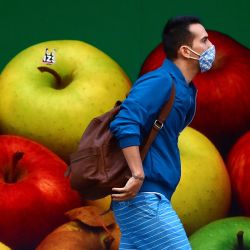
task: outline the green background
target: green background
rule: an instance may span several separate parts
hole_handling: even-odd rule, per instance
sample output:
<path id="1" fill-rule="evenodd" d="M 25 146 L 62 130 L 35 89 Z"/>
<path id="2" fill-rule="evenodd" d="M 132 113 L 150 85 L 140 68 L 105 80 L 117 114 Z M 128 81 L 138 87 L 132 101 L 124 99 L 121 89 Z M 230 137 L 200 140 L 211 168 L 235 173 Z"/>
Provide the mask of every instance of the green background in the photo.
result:
<path id="1" fill-rule="evenodd" d="M 71 39 L 82 40 L 95 46 L 109 55 L 121 65 L 132 81 L 136 79 L 141 66 L 148 53 L 160 42 L 162 30 L 168 18 L 172 16 L 188 14 L 200 16 L 206 28 L 220 31 L 229 35 L 244 45 L 250 48 L 249 12 L 250 0 L 227 1 L 213 0 L 208 1 L 182 0 L 107 0 L 103 1 L 99 0 L 75 0 L 67 1 L 63 0 L 49 1 L 5 1 L 1 0 L 1 13 L 0 18 L 1 32 L 0 47 L 1 51 L 0 72 L 11 58 L 25 48 L 37 43 L 48 40 L 63 39 Z"/>

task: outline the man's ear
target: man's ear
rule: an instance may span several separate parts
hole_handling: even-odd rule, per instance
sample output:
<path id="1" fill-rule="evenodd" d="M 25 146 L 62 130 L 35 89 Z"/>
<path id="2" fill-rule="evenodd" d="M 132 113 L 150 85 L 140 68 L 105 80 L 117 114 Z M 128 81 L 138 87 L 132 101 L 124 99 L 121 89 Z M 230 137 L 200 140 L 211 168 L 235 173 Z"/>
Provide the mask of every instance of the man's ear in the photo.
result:
<path id="1" fill-rule="evenodd" d="M 190 58 L 190 50 L 186 47 L 188 46 L 184 46 L 184 45 L 180 47 L 178 52 L 179 52 L 180 55 L 186 58 Z"/>

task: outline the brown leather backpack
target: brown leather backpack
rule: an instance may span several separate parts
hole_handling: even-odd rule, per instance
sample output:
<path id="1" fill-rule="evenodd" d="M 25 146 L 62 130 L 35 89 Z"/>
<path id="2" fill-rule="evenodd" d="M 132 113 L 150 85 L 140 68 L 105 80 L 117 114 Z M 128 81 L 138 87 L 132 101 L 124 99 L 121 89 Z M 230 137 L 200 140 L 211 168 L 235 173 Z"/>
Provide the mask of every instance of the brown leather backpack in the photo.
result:
<path id="1" fill-rule="evenodd" d="M 83 134 L 78 147 L 78 150 L 70 155 L 70 163 L 64 176 L 70 176 L 70 184 L 72 188 L 80 193 L 85 200 L 93 200 L 102 198 L 112 193 L 112 187 L 123 187 L 131 176 L 130 170 L 125 159 L 122 151 L 119 147 L 116 139 L 113 135 L 109 128 L 110 123 L 114 118 L 114 116 L 120 111 L 120 104 L 111 110 L 98 117 L 94 118 L 89 124 Z M 161 128 L 171 109 L 175 98 L 175 86 L 173 82 L 169 101 L 165 103 L 147 138 L 144 145 L 140 148 L 141 159 L 143 160 L 150 146 L 158 132 Z"/>

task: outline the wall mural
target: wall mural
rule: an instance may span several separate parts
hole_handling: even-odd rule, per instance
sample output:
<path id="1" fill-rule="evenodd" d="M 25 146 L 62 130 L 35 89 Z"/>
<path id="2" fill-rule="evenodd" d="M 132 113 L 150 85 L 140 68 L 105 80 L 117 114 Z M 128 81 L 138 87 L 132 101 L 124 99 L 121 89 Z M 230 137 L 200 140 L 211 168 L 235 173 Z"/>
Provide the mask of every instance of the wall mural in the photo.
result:
<path id="1" fill-rule="evenodd" d="M 0 240 L 0 249 L 26 250 L 93 249 L 118 249 L 120 236 L 120 231 L 115 222 L 112 211 L 103 214 L 109 207 L 111 199 L 109 196 L 97 201 L 87 201 L 75 191 L 70 188 L 69 180 L 64 174 L 69 163 L 69 157 L 76 149 L 84 130 L 93 118 L 111 109 L 118 100 L 124 100 L 133 83 L 119 63 L 97 48 L 84 41 L 68 40 L 57 40 L 34 44 L 21 51 L 7 63 L 0 75 Z M 235 245 L 240 249 L 250 249 L 250 131 L 250 82 L 249 78 L 250 66 L 250 50 L 229 35 L 213 30 L 208 30 L 210 40 L 215 45 L 217 54 L 213 68 L 208 72 L 198 74 L 193 81 L 198 90 L 196 116 L 190 125 L 181 132 L 179 142 L 182 167 L 182 176 L 179 185 L 172 198 L 172 203 L 180 218 L 188 235 L 194 250 L 226 250 Z M 162 45 L 160 44 L 145 56 L 146 60 L 141 65 L 140 76 L 160 66 L 165 58 Z"/>

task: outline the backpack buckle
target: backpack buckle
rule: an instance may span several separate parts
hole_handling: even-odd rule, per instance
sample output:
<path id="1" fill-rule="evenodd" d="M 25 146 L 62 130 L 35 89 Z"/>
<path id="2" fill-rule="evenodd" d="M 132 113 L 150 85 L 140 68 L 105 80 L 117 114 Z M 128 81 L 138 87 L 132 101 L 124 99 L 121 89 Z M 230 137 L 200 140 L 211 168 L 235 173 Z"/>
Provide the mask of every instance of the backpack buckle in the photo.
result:
<path id="1" fill-rule="evenodd" d="M 154 125 L 154 127 L 158 129 L 158 130 L 162 129 L 163 125 L 163 123 L 161 121 L 157 120 L 155 120 Z"/>

